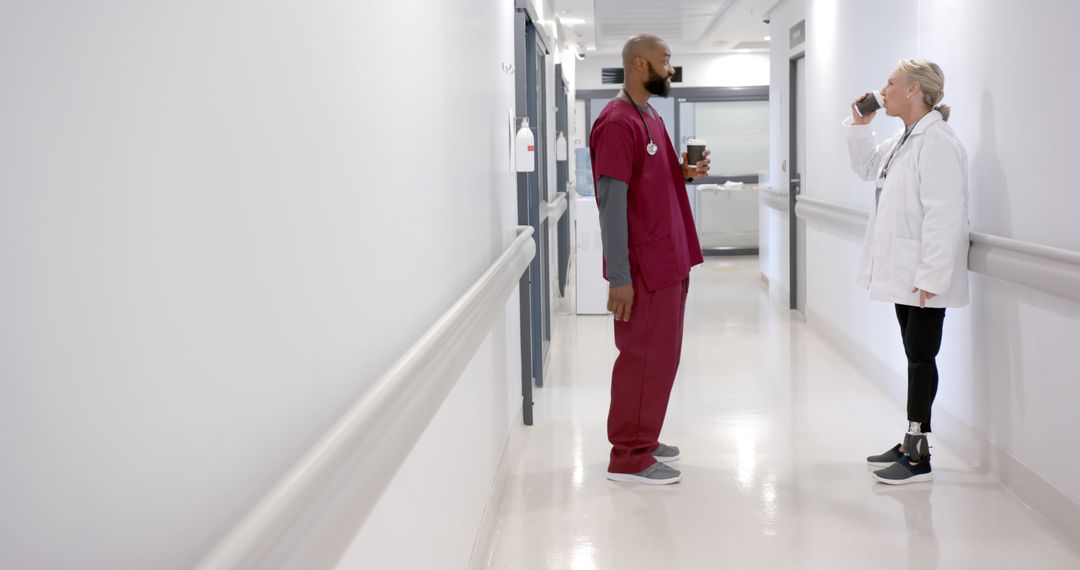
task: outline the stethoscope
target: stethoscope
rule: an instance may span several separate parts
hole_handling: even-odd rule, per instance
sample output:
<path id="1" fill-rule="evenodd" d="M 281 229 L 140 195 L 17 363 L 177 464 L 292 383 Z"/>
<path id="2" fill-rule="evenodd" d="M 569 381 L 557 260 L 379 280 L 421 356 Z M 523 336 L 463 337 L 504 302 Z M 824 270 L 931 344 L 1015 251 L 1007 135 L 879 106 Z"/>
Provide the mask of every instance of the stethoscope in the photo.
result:
<path id="1" fill-rule="evenodd" d="M 641 111 L 625 89 L 625 88 L 620 91 L 625 94 L 627 99 L 627 103 L 631 104 L 637 112 L 646 130 L 649 140 L 646 149 L 648 155 L 655 156 L 658 151 L 658 147 L 654 142 L 651 136 L 651 131 Z"/>

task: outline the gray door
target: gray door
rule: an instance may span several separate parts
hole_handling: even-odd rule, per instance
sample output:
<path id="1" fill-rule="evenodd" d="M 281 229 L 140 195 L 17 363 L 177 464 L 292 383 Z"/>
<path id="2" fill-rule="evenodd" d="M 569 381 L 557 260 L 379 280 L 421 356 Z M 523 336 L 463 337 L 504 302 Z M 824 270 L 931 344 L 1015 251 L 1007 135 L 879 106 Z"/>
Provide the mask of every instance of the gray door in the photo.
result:
<path id="1" fill-rule="evenodd" d="M 557 224 L 557 280 L 560 297 L 564 297 L 568 274 L 570 251 L 570 236 L 569 213 L 565 213 Z M 555 72 L 556 118 L 556 131 L 564 134 L 568 147 L 573 134 L 569 132 L 569 110 L 568 87 L 563 76 L 564 70 L 562 64 L 558 64 Z M 556 192 L 567 193 L 569 176 L 568 161 L 559 161 L 557 165 L 557 171 Z M 567 200 L 575 199 L 567 194 Z M 571 147 L 568 152 L 574 152 Z"/>
<path id="2" fill-rule="evenodd" d="M 805 171 L 805 57 L 800 55 L 791 60 L 791 92 L 790 103 L 791 107 L 789 131 L 790 143 L 789 171 L 790 181 L 789 191 L 790 197 L 789 212 L 790 250 L 790 308 L 804 314 L 805 310 L 807 288 L 806 273 L 805 222 L 796 216 L 797 198 L 806 184 Z"/>
<path id="3" fill-rule="evenodd" d="M 547 167 L 549 152 L 546 135 L 548 131 L 546 74 L 546 50 L 535 28 L 530 21 L 527 25 L 526 50 L 526 68 L 528 101 L 526 109 L 530 124 L 534 129 L 537 150 L 535 171 L 527 175 L 530 223 L 534 228 L 537 251 L 532 263 L 532 296 L 533 379 L 536 386 L 543 386 L 545 358 L 550 346 L 551 330 L 550 325 L 551 305 L 549 272 L 550 268 L 549 225 L 546 206 L 552 195 Z"/>
<path id="4" fill-rule="evenodd" d="M 527 117 L 536 139 L 536 167 L 533 172 L 517 174 L 518 224 L 532 226 L 537 253 L 519 284 L 521 352 L 521 375 L 524 424 L 532 425 L 533 386 L 543 386 L 545 357 L 550 344 L 551 333 L 550 320 L 551 312 L 549 271 L 551 267 L 547 210 L 554 182 L 547 172 L 548 157 L 551 150 L 547 148 L 548 117 L 546 111 L 547 86 L 546 59 L 548 50 L 523 8 L 519 6 L 515 21 L 516 112 L 519 117 Z"/>
<path id="5" fill-rule="evenodd" d="M 533 226 L 537 254 L 521 278 L 519 285 L 521 379 L 523 422 L 527 425 L 533 425 L 533 386 L 542 376 L 543 356 L 540 326 L 540 297 L 541 245 L 547 240 L 541 239 L 539 211 L 539 172 L 517 173 L 518 224 Z M 515 52 L 516 84 L 515 108 L 518 117 L 527 116 L 534 129 L 540 126 L 534 122 L 535 115 L 530 112 L 530 103 L 535 104 L 535 70 L 536 34 L 525 12 L 520 9 L 515 16 Z"/>

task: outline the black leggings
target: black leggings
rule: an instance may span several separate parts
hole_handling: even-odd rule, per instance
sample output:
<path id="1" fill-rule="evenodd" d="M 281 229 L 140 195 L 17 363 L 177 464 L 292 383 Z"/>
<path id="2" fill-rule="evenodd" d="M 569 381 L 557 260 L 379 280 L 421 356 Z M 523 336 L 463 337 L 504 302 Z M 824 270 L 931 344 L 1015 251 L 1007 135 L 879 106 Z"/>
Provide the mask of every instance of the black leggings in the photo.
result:
<path id="1" fill-rule="evenodd" d="M 938 387 L 938 372 L 935 359 L 940 349 L 945 312 L 945 308 L 926 308 L 897 304 L 896 311 L 908 364 L 908 384 L 907 413 L 909 422 L 920 422 L 922 431 L 927 433 L 931 432 L 931 409 Z"/>

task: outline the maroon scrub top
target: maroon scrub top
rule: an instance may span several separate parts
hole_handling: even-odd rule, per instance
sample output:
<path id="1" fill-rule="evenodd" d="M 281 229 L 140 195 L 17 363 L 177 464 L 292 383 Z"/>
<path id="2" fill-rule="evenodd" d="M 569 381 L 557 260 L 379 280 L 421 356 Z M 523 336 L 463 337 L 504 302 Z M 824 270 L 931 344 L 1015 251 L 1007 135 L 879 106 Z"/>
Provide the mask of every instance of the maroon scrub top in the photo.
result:
<path id="1" fill-rule="evenodd" d="M 599 193 L 599 178 L 604 176 L 628 183 L 627 199 L 629 260 L 632 273 L 639 272 L 649 290 L 655 291 L 680 282 L 688 277 L 691 267 L 704 261 L 693 220 L 682 169 L 662 119 L 655 110 L 638 112 L 631 102 L 614 98 L 603 109 L 593 126 L 590 138 L 590 154 L 593 168 L 594 186 Z M 642 116 L 658 149 L 657 155 L 651 156 L 646 151 L 649 139 Z"/>

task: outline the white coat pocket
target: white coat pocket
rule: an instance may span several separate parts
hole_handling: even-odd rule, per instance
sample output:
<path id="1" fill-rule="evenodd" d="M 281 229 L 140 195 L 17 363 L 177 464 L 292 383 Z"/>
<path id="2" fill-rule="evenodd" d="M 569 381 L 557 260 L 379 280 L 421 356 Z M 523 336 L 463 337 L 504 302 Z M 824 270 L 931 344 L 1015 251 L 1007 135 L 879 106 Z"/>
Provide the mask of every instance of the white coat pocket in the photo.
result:
<path id="1" fill-rule="evenodd" d="M 895 237 L 911 240 L 921 240 L 922 212 L 898 210 L 895 213 Z"/>
<path id="2" fill-rule="evenodd" d="M 912 286 L 914 282 L 916 270 L 919 265 L 921 258 L 921 241 L 897 237 L 895 241 L 894 256 L 894 262 L 895 278 L 892 282 L 896 284 L 902 284 L 906 287 Z"/>

